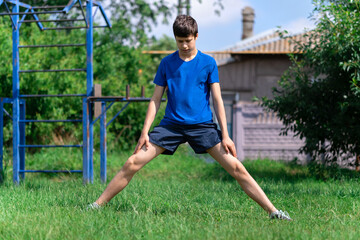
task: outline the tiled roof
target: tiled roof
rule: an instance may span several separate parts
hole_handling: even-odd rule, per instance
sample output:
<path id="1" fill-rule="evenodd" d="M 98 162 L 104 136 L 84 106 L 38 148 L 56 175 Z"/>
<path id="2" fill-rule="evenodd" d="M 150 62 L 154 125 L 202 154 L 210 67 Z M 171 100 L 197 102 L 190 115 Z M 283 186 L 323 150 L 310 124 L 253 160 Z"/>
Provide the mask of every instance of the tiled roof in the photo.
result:
<path id="1" fill-rule="evenodd" d="M 304 33 L 300 33 L 289 35 L 287 39 L 281 38 L 277 29 L 272 29 L 256 35 L 252 37 L 242 40 L 231 46 L 227 47 L 221 51 L 210 53 L 214 57 L 219 66 L 233 61 L 232 54 L 286 54 L 296 52 L 295 45 L 290 43 L 290 39 L 295 41 L 306 42 L 307 38 Z"/>

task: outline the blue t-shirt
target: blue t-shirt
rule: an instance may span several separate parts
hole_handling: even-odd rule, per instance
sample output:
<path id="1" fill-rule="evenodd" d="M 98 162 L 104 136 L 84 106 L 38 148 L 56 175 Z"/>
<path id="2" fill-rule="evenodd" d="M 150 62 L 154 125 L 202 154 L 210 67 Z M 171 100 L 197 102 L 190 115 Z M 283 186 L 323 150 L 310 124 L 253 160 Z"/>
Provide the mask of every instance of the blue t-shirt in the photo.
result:
<path id="1" fill-rule="evenodd" d="M 179 56 L 178 50 L 174 53 L 163 58 L 160 64 L 153 82 L 159 86 L 168 87 L 167 98 L 168 96 L 168 101 L 165 112 L 165 115 L 160 124 L 161 125 L 167 125 L 176 124 L 187 125 L 204 123 L 208 123 L 212 122 L 212 114 L 209 101 L 210 93 L 210 84 L 212 83 L 219 82 L 218 71 L 215 60 L 210 56 L 198 51 L 198 52 L 194 59 L 187 62 L 182 60 Z"/>

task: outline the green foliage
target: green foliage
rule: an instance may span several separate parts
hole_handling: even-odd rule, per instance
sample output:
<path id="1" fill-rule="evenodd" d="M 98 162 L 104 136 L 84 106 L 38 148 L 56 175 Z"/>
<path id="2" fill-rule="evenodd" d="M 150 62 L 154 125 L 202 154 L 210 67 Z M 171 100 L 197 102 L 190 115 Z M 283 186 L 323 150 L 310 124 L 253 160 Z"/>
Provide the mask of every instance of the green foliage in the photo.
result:
<path id="1" fill-rule="evenodd" d="M 172 6 L 163 0 L 154 1 L 138 0 L 121 0 L 119 1 L 111 1 L 109 7 L 111 11 L 112 18 L 114 19 L 121 29 L 125 29 L 128 30 L 123 32 L 122 40 L 130 41 L 130 43 L 135 45 L 142 44 L 146 43 L 147 39 L 147 32 L 151 32 L 153 24 L 157 24 L 159 18 L 163 17 L 164 20 L 167 24 L 167 19 L 171 16 L 171 12 L 174 6 Z"/>
<path id="2" fill-rule="evenodd" d="M 291 56 L 292 66 L 283 76 L 278 87 L 273 90 L 274 99 L 264 99 L 263 106 L 276 112 L 285 125 L 282 133 L 286 135 L 288 131 L 294 131 L 298 136 L 306 141 L 301 151 L 312 155 L 313 159 L 321 159 L 325 162 L 335 162 L 339 156 L 360 154 L 360 127 L 359 123 L 360 113 L 360 102 L 358 85 L 360 78 L 359 70 L 360 52 L 360 6 L 358 0 L 350 1 L 315 1 L 315 6 L 314 14 L 317 18 L 317 24 L 315 29 L 307 33 L 308 43 L 297 42 L 297 48 L 303 54 Z"/>

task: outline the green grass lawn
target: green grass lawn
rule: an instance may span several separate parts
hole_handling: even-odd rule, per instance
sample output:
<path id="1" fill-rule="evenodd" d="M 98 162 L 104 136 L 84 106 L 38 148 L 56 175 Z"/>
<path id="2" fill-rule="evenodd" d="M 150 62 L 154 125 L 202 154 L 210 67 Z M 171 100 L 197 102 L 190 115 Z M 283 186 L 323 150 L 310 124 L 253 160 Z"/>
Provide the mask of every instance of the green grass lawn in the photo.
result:
<path id="1" fill-rule="evenodd" d="M 246 161 L 244 165 L 278 208 L 288 211 L 294 222 L 269 220 L 267 214 L 241 190 L 239 186 L 218 164 L 207 161 L 208 155 L 192 155 L 184 145 L 174 156 L 161 156 L 150 163 L 136 175 L 128 187 L 101 211 L 85 211 L 86 205 L 94 201 L 105 187 L 99 180 L 99 160 L 95 160 L 95 183 L 83 187 L 81 174 L 60 175 L 27 174 L 25 182 L 17 186 L 13 186 L 10 166 L 5 172 L 6 180 L 0 187 L 0 239 L 360 239 L 360 195 L 359 174 L 348 174 L 345 170 L 341 178 L 324 181 L 309 177 L 308 168 L 266 160 Z M 27 160 L 28 168 L 81 168 L 81 153 L 71 153 L 58 151 L 52 152 L 47 150 L 39 154 L 29 156 Z M 119 170 L 129 153 L 112 153 L 108 152 L 108 172 L 109 180 Z"/>

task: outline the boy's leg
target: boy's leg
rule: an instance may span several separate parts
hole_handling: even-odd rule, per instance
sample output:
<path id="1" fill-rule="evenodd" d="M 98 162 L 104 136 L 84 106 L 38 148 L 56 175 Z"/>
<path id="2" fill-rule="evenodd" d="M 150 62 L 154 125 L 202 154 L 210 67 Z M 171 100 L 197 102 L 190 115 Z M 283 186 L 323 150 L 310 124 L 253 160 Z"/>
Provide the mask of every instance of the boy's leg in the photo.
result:
<path id="1" fill-rule="evenodd" d="M 240 161 L 229 153 L 227 154 L 224 148 L 221 143 L 220 143 L 206 151 L 228 172 L 235 178 L 247 195 L 260 205 L 263 209 L 269 213 L 275 212 L 277 210 L 267 197 L 266 195 L 257 183 L 251 176 L 247 171 Z"/>
<path id="2" fill-rule="evenodd" d="M 108 202 L 117 194 L 125 188 L 132 178 L 136 172 L 157 156 L 162 153 L 165 149 L 154 144 L 150 142 L 149 147 L 145 150 L 145 146 L 137 153 L 130 156 L 121 169 L 117 174 L 111 181 L 96 202 L 98 205 L 102 205 Z"/>

